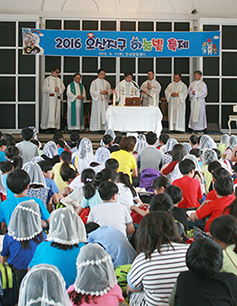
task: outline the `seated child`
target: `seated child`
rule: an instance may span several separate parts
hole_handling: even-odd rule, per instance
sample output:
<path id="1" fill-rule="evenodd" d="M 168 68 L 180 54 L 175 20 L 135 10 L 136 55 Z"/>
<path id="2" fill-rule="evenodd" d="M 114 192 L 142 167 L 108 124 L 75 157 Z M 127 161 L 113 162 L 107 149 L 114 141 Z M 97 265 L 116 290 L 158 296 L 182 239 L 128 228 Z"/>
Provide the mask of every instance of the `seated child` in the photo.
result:
<path id="1" fill-rule="evenodd" d="M 198 148 L 198 143 L 199 137 L 198 136 L 194 134 L 195 135 L 191 135 L 189 139 L 189 142 L 193 149 Z"/>
<path id="2" fill-rule="evenodd" d="M 169 195 L 172 198 L 174 207 L 173 212 L 173 216 L 175 219 L 176 220 L 182 223 L 185 229 L 185 233 L 187 229 L 187 216 L 186 212 L 182 208 L 178 207 L 178 205 L 182 200 L 182 190 L 177 186 L 171 185 L 166 188 L 165 193 Z"/>
<path id="3" fill-rule="evenodd" d="M 160 145 L 156 148 L 158 149 L 163 153 L 165 153 L 166 145 L 167 142 L 169 138 L 169 135 L 165 133 L 161 133 L 160 138 L 159 136 L 159 141 Z"/>
<path id="4" fill-rule="evenodd" d="M 228 215 L 228 211 L 224 212 L 225 208 L 229 206 L 235 199 L 235 195 L 233 193 L 233 182 L 231 178 L 229 177 L 219 177 L 215 182 L 214 187 L 216 191 L 217 196 L 216 200 L 210 201 L 205 205 L 197 209 L 195 213 L 190 214 L 190 219 L 194 222 L 198 220 L 202 220 L 206 217 L 210 216 L 210 217 L 206 223 L 205 230 L 208 233 L 210 229 L 210 225 L 213 220 L 217 218 L 224 213 Z"/>
<path id="5" fill-rule="evenodd" d="M 215 241 L 220 245 L 223 250 L 223 264 L 221 272 L 227 272 L 234 273 L 237 277 L 237 238 L 236 240 L 237 232 L 237 225 L 236 220 L 233 216 L 227 215 L 223 215 L 212 221 L 210 228 L 210 232 Z"/>
<path id="6" fill-rule="evenodd" d="M 70 140 L 72 141 L 68 142 L 69 147 L 70 145 L 71 151 L 72 154 L 76 152 L 78 148 L 80 141 L 80 136 L 79 132 L 74 131 L 74 133 L 73 131 L 70 135 Z"/>
<path id="7" fill-rule="evenodd" d="M 30 141 L 33 136 L 33 130 L 29 128 L 23 128 L 21 132 L 21 136 L 23 140 L 22 142 L 16 144 L 16 146 L 19 150 L 20 153 L 18 154 L 22 157 L 23 161 L 23 164 L 31 161 L 33 157 L 38 156 L 38 148 L 32 143 Z"/>
<path id="8" fill-rule="evenodd" d="M 178 278 L 170 297 L 169 302 L 169 306 L 180 305 L 191 306 L 210 305 L 221 306 L 236 305 L 237 299 L 237 277 L 233 274 L 224 272 L 220 273 L 223 262 L 223 256 L 221 247 L 211 239 L 207 238 L 201 238 L 194 241 L 189 248 L 186 255 L 186 263 L 190 271 L 181 272 Z"/>
<path id="9" fill-rule="evenodd" d="M 93 206 L 90 212 L 88 219 L 88 223 L 93 222 L 97 223 L 101 226 L 111 226 L 116 228 L 122 232 L 125 236 L 134 232 L 134 228 L 132 219 L 126 207 L 123 205 L 117 203 L 118 195 L 118 188 L 116 184 L 110 181 L 100 183 L 99 190 L 100 196 L 103 201 L 103 203 Z"/>
<path id="10" fill-rule="evenodd" d="M 15 195 L 15 196 L 2 202 L 0 206 L 0 222 L 5 222 L 8 226 L 12 214 L 16 206 L 20 203 L 29 200 L 33 200 L 37 203 L 39 204 L 41 215 L 41 219 L 49 223 L 50 214 L 49 213 L 40 199 L 36 198 L 29 197 L 27 196 L 27 192 L 29 188 L 30 180 L 30 178 L 26 171 L 22 170 L 15 170 L 8 174 L 7 183 L 8 187 Z M 43 223 L 46 228 L 48 224 Z"/>
<path id="11" fill-rule="evenodd" d="M 68 289 L 69 296 L 71 300 L 72 305 L 74 306 L 78 305 L 85 306 L 94 304 L 100 306 L 108 305 L 113 306 L 118 306 L 118 304 L 124 300 L 121 289 L 117 283 L 117 279 L 114 270 L 112 261 L 110 255 L 98 244 L 94 243 L 92 244 L 88 244 L 84 246 L 78 256 L 77 261 L 77 276 L 75 282 Z M 98 264 L 90 264 L 93 262 Z"/>
<path id="12" fill-rule="evenodd" d="M 29 264 L 33 257 L 35 252 L 38 245 L 47 238 L 46 234 L 42 231 L 41 222 L 41 215 L 40 211 L 39 206 L 34 200 L 29 200 L 20 203 L 14 210 L 9 224 L 8 231 L 4 238 L 3 244 L 3 248 L 0 259 L 2 263 L 6 262 L 13 265 L 16 269 L 27 269 Z"/>
<path id="13" fill-rule="evenodd" d="M 196 207 L 200 206 L 199 202 L 203 197 L 201 189 L 201 185 L 199 181 L 193 178 L 194 174 L 195 166 L 194 162 L 188 159 L 184 159 L 179 163 L 179 167 L 180 171 L 183 176 L 183 177 L 173 181 L 172 185 L 174 185 L 180 187 L 183 193 L 183 200 L 179 203 L 178 207 L 185 208 Z"/>
<path id="14" fill-rule="evenodd" d="M 96 223 L 90 222 L 85 225 L 88 237 L 88 243 L 97 243 L 104 247 L 104 248 L 112 258 L 114 269 L 121 265 L 131 264 L 134 258 L 136 253 L 130 242 L 126 238 L 122 232 L 115 228 L 111 226 L 100 226 Z"/>

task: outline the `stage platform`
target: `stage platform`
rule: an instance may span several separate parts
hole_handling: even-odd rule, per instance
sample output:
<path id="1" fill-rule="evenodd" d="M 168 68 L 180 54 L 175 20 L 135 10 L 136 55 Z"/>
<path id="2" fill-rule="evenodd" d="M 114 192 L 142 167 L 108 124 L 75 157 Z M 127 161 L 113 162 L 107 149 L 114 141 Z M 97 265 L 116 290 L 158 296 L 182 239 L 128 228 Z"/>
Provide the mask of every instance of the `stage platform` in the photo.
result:
<path id="1" fill-rule="evenodd" d="M 79 134 L 81 138 L 86 137 L 90 139 L 92 141 L 93 145 L 93 149 L 95 150 L 99 147 L 100 143 L 101 138 L 102 140 L 103 134 L 99 134 L 90 132 L 86 132 L 86 133 L 83 132 Z M 193 134 L 189 133 L 171 133 L 167 132 L 167 133 L 170 137 L 171 138 L 176 138 L 178 142 L 182 143 L 183 142 L 188 142 L 190 137 Z M 44 144 L 48 141 L 53 139 L 53 134 L 48 134 L 38 133 L 38 138 L 41 143 Z M 218 144 L 220 141 L 222 135 L 224 135 L 220 133 L 216 134 L 209 133 L 208 135 L 210 135 Z M 16 141 L 17 142 L 21 141 L 20 133 L 12 133 L 12 134 Z M 70 141 L 70 134 L 68 133 L 63 133 L 64 139 L 66 141 Z M 126 133 L 116 132 L 116 135 L 126 136 Z M 200 135 L 201 134 L 197 135 L 200 136 Z"/>

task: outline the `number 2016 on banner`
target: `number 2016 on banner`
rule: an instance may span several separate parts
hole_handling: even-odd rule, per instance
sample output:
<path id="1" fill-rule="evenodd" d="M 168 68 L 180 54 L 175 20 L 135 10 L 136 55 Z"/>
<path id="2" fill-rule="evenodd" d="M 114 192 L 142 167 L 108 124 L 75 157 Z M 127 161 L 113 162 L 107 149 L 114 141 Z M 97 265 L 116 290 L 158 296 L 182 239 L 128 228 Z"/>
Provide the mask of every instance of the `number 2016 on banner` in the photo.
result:
<path id="1" fill-rule="evenodd" d="M 55 39 L 56 44 L 55 48 L 58 49 L 80 49 L 82 47 L 81 38 L 75 38 L 77 39 L 71 38 L 65 38 L 63 39 L 59 37 Z"/>

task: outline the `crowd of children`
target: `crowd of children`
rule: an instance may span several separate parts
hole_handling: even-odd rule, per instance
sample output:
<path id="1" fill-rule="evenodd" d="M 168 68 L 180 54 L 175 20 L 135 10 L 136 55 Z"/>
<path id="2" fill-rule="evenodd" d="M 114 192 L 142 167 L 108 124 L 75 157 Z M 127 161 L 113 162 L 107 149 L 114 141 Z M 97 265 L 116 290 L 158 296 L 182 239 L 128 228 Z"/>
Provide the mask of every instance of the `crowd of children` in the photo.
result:
<path id="1" fill-rule="evenodd" d="M 58 132 L 42 147 L 33 127 L 25 127 L 21 133 L 22 141 L 17 144 L 11 134 L 0 135 L 0 212 L 1 232 L 4 236 L 0 260 L 0 305 L 62 305 L 111 305 L 151 306 L 160 305 L 237 305 L 237 204 L 235 186 L 237 182 L 237 135 L 223 135 L 219 145 L 208 135 L 192 135 L 187 143 L 180 143 L 163 132 L 157 140 L 156 133 L 132 134 L 122 137 L 110 130 L 106 131 L 95 154 L 90 138 L 83 138 L 75 131 L 70 135 L 71 141 L 67 143 L 63 138 L 63 134 Z M 8 281 L 11 273 L 13 281 Z"/>

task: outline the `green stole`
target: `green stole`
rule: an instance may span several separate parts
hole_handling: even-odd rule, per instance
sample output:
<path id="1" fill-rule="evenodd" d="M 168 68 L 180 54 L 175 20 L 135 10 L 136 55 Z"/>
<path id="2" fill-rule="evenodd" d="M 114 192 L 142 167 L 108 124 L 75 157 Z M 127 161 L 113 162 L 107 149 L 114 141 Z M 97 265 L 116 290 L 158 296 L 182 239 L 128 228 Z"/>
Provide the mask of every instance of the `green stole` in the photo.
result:
<path id="1" fill-rule="evenodd" d="M 74 126 L 76 125 L 76 98 L 71 104 L 71 125 Z M 81 99 L 81 103 L 80 120 L 80 126 L 83 126 L 84 118 L 84 112 L 83 99 Z M 75 85 L 73 80 L 70 84 L 70 88 L 73 95 L 76 95 L 76 90 Z M 83 86 L 80 82 L 79 84 L 80 90 L 81 92 L 81 96 L 83 93 Z"/>

